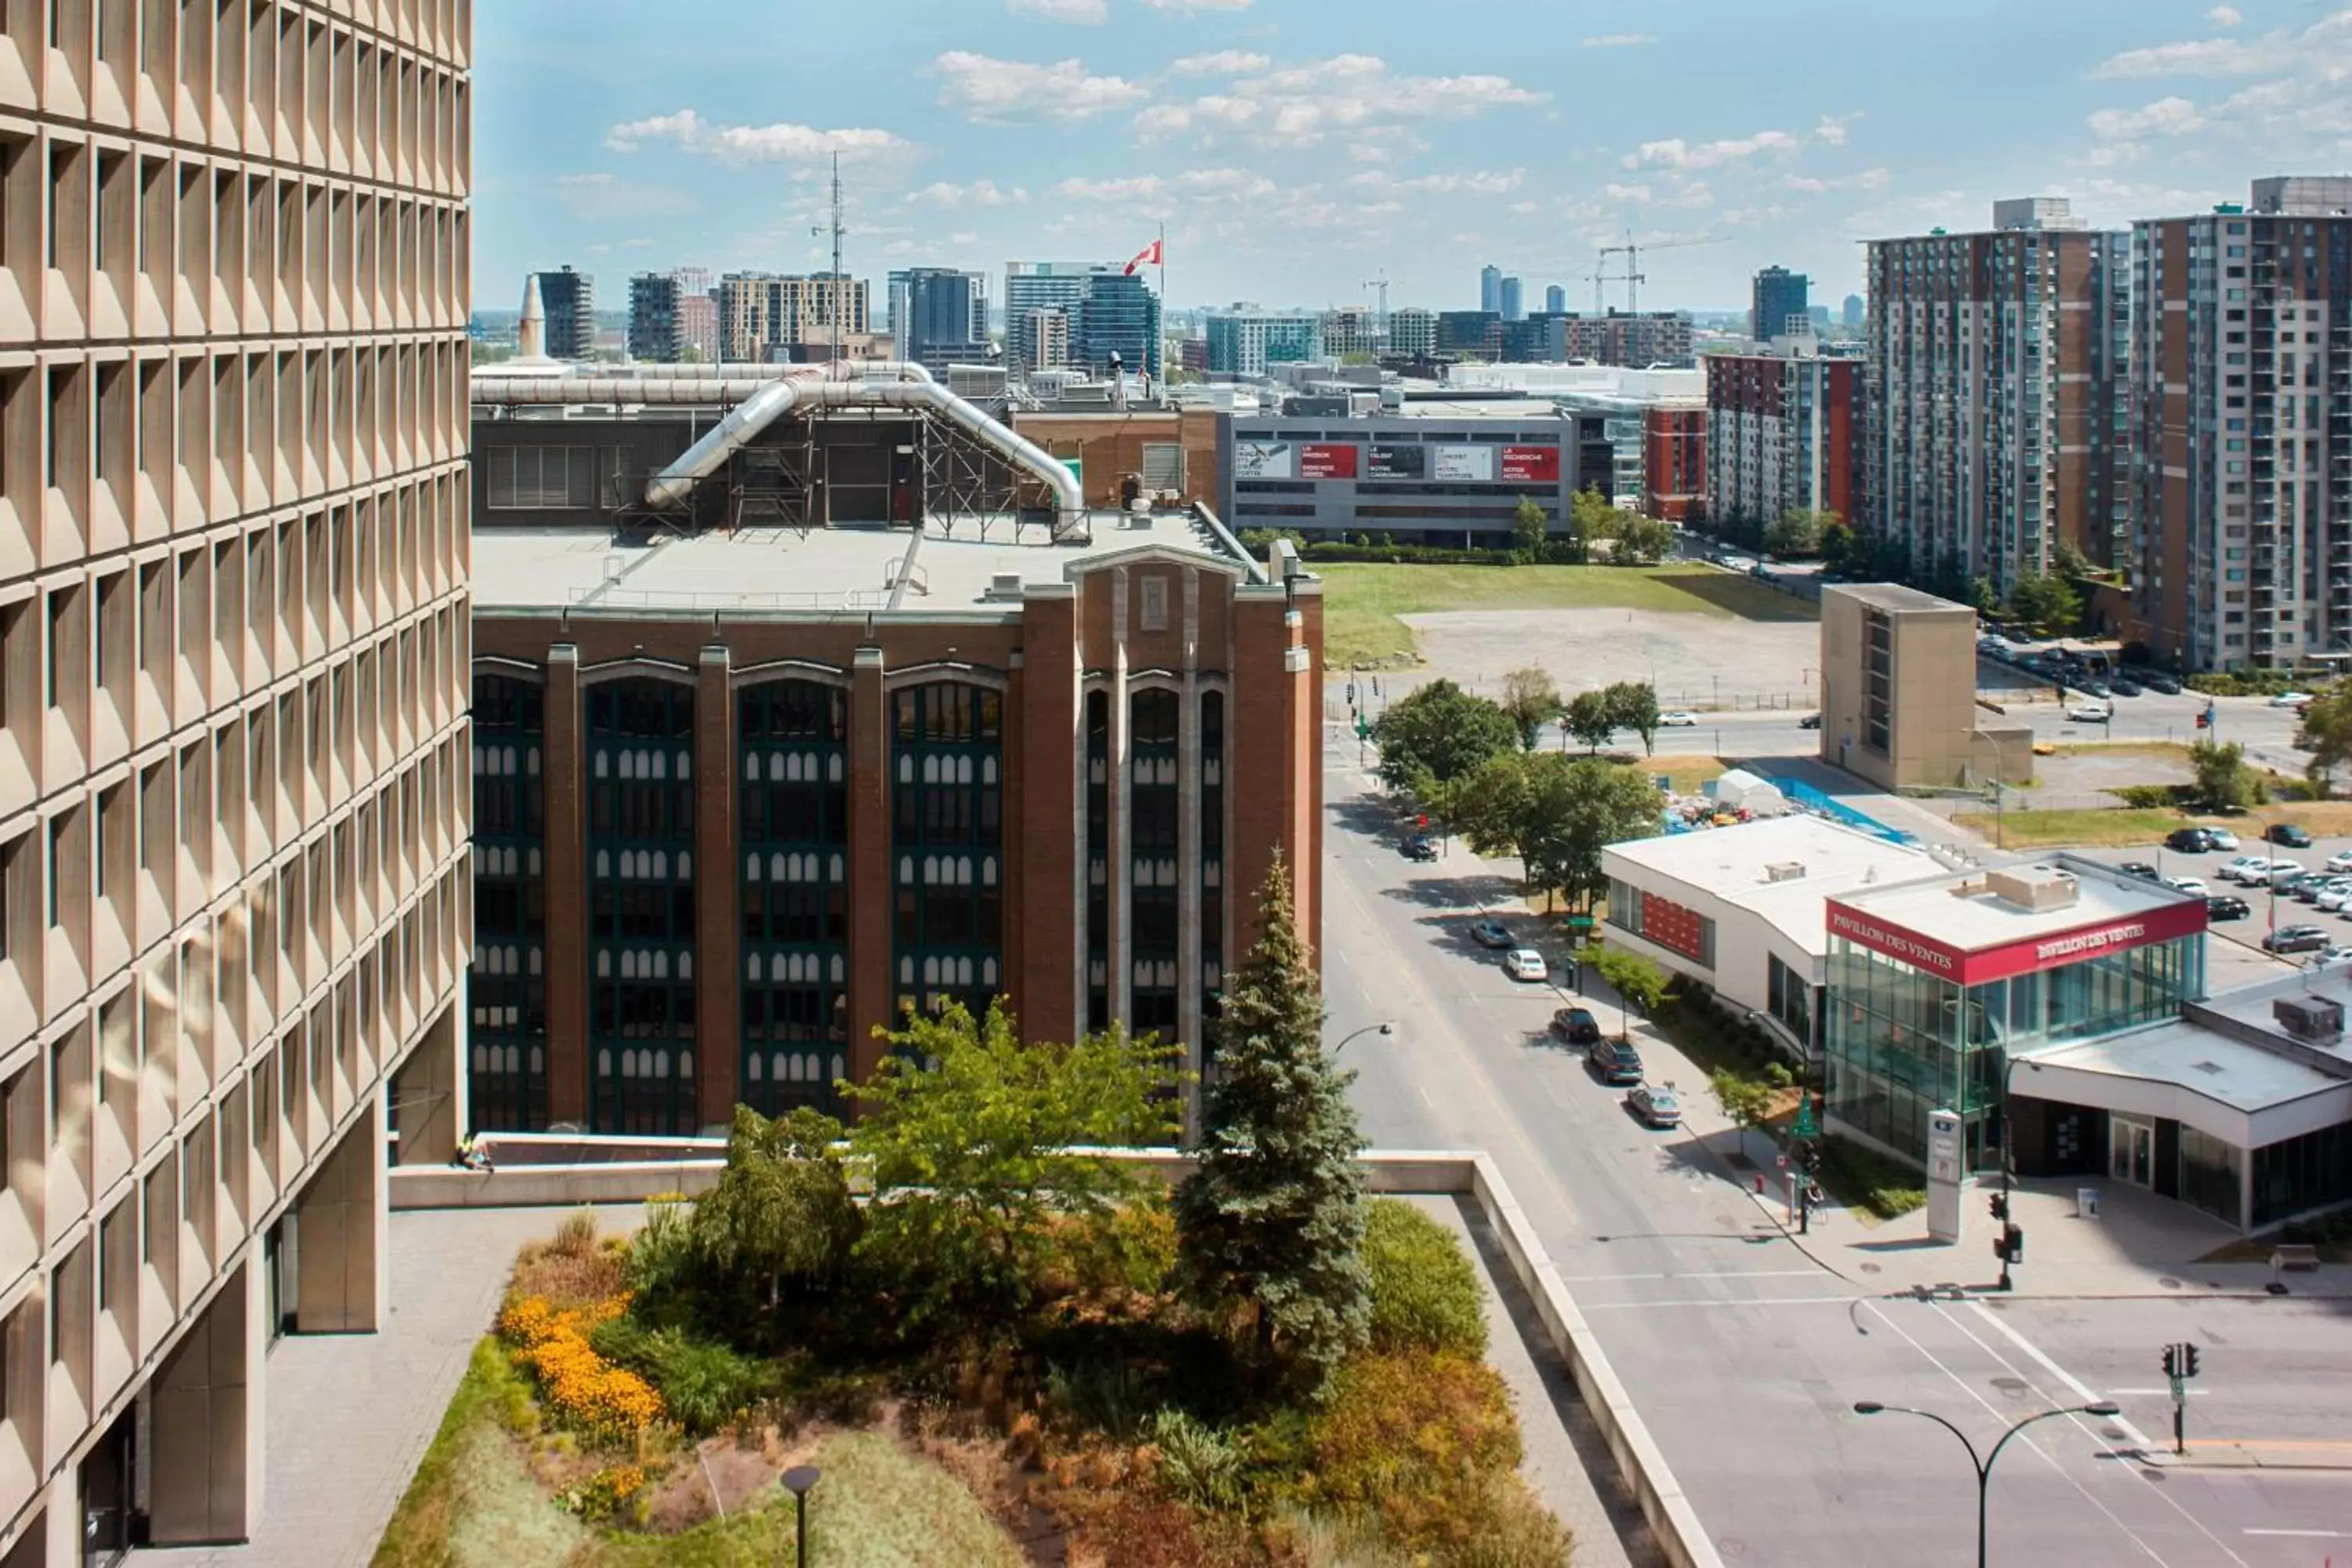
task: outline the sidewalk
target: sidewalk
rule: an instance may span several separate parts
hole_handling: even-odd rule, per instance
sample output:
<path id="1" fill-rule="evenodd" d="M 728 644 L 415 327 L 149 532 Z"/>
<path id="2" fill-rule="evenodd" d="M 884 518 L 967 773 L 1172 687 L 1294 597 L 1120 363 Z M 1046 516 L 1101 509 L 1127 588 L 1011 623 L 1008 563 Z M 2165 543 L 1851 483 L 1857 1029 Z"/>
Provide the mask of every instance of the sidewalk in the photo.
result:
<path id="1" fill-rule="evenodd" d="M 2183 1469 L 2242 1469 L 2352 1471 L 2352 1443 L 2316 1440 L 2298 1442 L 2281 1441 L 2191 1440 L 2187 1444 L 2187 1453 L 2175 1455 L 2168 1448 L 2143 1456 L 2146 1461 L 2162 1468 Z"/>

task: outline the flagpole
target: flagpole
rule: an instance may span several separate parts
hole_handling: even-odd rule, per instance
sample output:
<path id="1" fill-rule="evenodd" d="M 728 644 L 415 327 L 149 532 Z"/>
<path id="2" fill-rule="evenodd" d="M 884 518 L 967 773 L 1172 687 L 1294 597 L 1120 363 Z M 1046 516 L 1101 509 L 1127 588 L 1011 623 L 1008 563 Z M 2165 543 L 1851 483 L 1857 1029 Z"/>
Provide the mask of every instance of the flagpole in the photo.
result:
<path id="1" fill-rule="evenodd" d="M 1158 226 L 1157 251 L 1160 275 L 1160 292 L 1163 319 L 1154 345 L 1162 360 L 1160 380 L 1163 385 L 1167 380 L 1164 362 L 1165 329 L 1165 314 L 1170 306 L 1166 279 L 1165 249 L 1165 226 L 1163 218 Z M 1149 360 L 1145 367 L 1149 371 Z"/>

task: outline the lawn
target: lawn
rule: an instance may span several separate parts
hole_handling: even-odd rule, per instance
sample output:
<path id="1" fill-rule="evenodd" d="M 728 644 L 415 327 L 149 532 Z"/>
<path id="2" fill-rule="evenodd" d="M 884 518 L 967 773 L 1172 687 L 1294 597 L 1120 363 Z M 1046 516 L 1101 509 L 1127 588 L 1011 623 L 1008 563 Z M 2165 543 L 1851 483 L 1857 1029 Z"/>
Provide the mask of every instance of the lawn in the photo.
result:
<path id="1" fill-rule="evenodd" d="M 1331 563 L 1313 568 L 1324 584 L 1326 660 L 1332 666 L 1418 658 L 1414 635 L 1398 617 L 1411 614 L 1471 609 L 1621 608 L 1773 621 L 1811 621 L 1818 617 L 1814 605 L 1748 580 L 1713 569 L 1676 565 L 1644 568 L 1601 566 L 1456 566 Z"/>
<path id="2" fill-rule="evenodd" d="M 2352 834 L 2352 801 L 2279 802 L 2228 816 L 2153 808 L 2006 811 L 2000 822 L 2000 835 L 2009 848 L 2055 847 L 2115 847 L 2157 843 L 2179 826 L 2203 824 L 2227 826 L 2247 840 L 2258 836 L 2268 823 L 2291 821 L 2323 837 Z M 1996 820 L 1991 813 L 1975 812 L 1955 816 L 1954 824 L 1990 841 L 1996 837 Z"/>

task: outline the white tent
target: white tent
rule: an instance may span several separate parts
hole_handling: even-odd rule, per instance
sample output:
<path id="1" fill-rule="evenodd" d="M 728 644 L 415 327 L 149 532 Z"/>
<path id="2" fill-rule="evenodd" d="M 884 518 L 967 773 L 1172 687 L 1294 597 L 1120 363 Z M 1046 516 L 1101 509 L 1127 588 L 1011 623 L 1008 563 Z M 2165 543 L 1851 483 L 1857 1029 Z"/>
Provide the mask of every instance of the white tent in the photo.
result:
<path id="1" fill-rule="evenodd" d="M 1756 816 L 1780 815 L 1788 810 L 1788 802 L 1775 785 L 1760 776 L 1741 769 L 1733 769 L 1719 776 L 1710 787 L 1717 805 L 1721 808 L 1732 810 L 1745 809 Z"/>

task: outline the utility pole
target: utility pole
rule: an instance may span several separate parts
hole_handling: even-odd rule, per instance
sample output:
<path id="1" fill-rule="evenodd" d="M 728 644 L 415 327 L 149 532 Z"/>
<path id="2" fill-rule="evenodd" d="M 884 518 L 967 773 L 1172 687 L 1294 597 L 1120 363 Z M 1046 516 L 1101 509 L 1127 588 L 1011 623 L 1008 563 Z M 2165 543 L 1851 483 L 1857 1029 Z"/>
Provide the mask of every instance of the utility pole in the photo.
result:
<path id="1" fill-rule="evenodd" d="M 837 151 L 831 155 L 830 216 L 831 257 L 831 293 L 832 359 L 838 363 L 845 356 L 845 330 L 843 317 L 845 307 L 845 280 L 843 275 L 843 194 L 840 174 L 840 155 Z M 827 226 L 812 226 L 812 236 L 828 233 Z"/>

